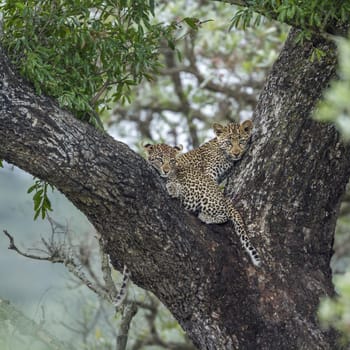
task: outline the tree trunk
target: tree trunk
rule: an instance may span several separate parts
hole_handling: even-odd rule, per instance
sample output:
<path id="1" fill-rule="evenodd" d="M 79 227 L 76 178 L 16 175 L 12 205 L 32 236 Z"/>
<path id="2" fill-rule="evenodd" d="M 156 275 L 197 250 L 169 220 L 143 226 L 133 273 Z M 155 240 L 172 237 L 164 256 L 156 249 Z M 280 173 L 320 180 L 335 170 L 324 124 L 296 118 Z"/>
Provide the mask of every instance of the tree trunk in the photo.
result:
<path id="1" fill-rule="evenodd" d="M 49 98 L 39 96 L 11 70 L 5 54 L 0 50 L 0 157 L 53 184 L 84 213 L 104 238 L 106 251 L 115 267 L 121 269 L 124 263 L 128 265 L 135 283 L 153 292 L 168 307 L 199 349 L 334 349 L 336 336 L 332 333 L 323 332 L 317 324 L 316 311 L 321 295 L 333 293 L 329 263 L 331 257 L 334 228 L 340 199 L 349 176 L 350 163 L 349 150 L 342 146 L 333 127 L 319 124 L 310 119 L 310 112 L 335 71 L 336 54 L 333 45 L 316 38 L 312 44 L 325 50 L 326 56 L 319 62 L 310 62 L 312 43 L 296 45 L 293 31 L 271 72 L 259 102 L 255 117 L 256 129 L 250 151 L 229 180 L 228 191 L 233 197 L 252 234 L 250 238 L 263 257 L 263 266 L 259 269 L 254 268 L 238 242 L 230 225 L 205 225 L 192 215 L 184 211 L 178 201 L 169 198 L 159 177 L 144 160 L 125 145 L 75 119 Z"/>
<path id="2" fill-rule="evenodd" d="M 256 349 L 335 349 L 331 334 L 321 332 L 316 315 L 321 296 L 333 294 L 330 264 L 335 226 L 341 197 L 344 192 L 350 173 L 350 150 L 342 144 L 334 127 L 328 124 L 321 124 L 311 119 L 314 108 L 329 80 L 335 76 L 336 52 L 333 44 L 318 37 L 302 46 L 295 43 L 297 30 L 292 30 L 280 56 L 274 65 L 261 94 L 255 114 L 255 131 L 249 154 L 231 177 L 226 190 L 240 206 L 250 230 L 257 239 L 258 245 L 264 253 L 265 271 L 257 279 L 258 296 L 254 318 L 257 323 L 255 327 Z M 322 60 L 312 62 L 311 55 L 315 46 L 327 54 Z"/>

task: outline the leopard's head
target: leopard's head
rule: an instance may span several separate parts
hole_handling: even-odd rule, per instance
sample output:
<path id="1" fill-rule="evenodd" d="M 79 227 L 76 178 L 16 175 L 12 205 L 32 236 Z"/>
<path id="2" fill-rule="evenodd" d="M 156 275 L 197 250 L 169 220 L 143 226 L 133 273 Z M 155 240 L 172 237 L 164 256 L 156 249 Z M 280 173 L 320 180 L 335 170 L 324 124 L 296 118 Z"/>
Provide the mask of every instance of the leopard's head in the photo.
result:
<path id="1" fill-rule="evenodd" d="M 248 144 L 253 128 L 253 124 L 251 120 L 246 120 L 240 124 L 238 123 L 231 123 L 226 126 L 223 126 L 217 123 L 212 126 L 216 135 L 220 147 L 224 152 L 227 156 L 233 160 L 237 160 L 241 158 L 247 148 Z"/>
<path id="2" fill-rule="evenodd" d="M 148 162 L 159 172 L 162 177 L 168 177 L 176 164 L 176 159 L 179 154 L 181 154 L 183 147 L 182 145 L 172 147 L 166 144 L 147 144 L 142 146 L 146 153 Z"/>

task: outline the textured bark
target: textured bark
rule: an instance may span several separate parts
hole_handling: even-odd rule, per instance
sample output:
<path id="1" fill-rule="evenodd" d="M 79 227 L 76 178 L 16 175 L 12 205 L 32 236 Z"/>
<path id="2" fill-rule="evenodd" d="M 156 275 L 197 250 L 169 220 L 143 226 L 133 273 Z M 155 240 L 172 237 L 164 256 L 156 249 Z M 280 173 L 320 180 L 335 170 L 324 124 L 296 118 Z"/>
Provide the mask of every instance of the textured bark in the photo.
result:
<path id="1" fill-rule="evenodd" d="M 342 144 L 336 131 L 332 125 L 318 123 L 310 117 L 323 90 L 335 74 L 336 52 L 334 45 L 322 39 L 317 39 L 303 46 L 296 45 L 295 40 L 297 31 L 293 30 L 286 43 L 283 51 L 273 67 L 261 96 L 255 115 L 255 131 L 249 156 L 242 161 L 243 172 L 232 174 L 226 190 L 239 203 L 251 230 L 259 239 L 259 245 L 264 252 L 266 272 L 258 277 L 259 294 L 257 308 L 257 316 L 256 341 L 259 349 L 334 349 L 331 340 L 331 334 L 322 333 L 317 323 L 316 314 L 320 298 L 333 293 L 330 265 L 335 225 L 341 197 L 349 178 L 350 160 L 349 148 Z M 327 53 L 323 60 L 313 62 L 309 59 L 315 46 Z"/>
<path id="2" fill-rule="evenodd" d="M 155 293 L 175 316 L 199 349 L 334 349 L 334 334 L 321 331 L 316 320 L 317 305 L 321 295 L 332 294 L 331 273 L 329 266 L 335 222 L 340 198 L 349 176 L 350 163 L 349 150 L 341 145 L 336 132 L 332 127 L 318 124 L 310 119 L 310 113 L 324 88 L 335 73 L 335 48 L 330 43 L 315 40 L 313 44 L 327 52 L 321 62 L 310 62 L 312 44 L 295 45 L 293 32 L 272 70 L 260 99 L 255 116 L 256 128 L 251 149 L 230 179 L 228 190 L 235 200 L 252 234 L 252 242 L 264 256 L 262 268 L 258 270 L 253 267 L 234 236 L 231 225 L 206 225 L 182 209 L 178 201 L 169 198 L 160 179 L 144 160 L 125 145 L 79 121 L 57 107 L 56 103 L 48 98 L 39 96 L 11 70 L 4 52 L 0 50 L 0 157 L 53 184 L 84 213 L 105 239 L 105 247 L 115 268 L 121 269 L 124 263 L 128 265 L 135 283 Z"/>

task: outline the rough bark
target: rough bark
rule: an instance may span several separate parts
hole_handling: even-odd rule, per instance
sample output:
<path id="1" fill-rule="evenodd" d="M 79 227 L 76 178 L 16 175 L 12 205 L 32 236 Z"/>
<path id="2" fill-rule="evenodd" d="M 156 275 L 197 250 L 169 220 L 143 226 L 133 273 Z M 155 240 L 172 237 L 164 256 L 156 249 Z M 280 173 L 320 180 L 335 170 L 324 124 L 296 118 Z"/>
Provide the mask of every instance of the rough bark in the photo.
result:
<path id="1" fill-rule="evenodd" d="M 231 225 L 205 225 L 192 215 L 183 211 L 178 201 L 169 198 L 160 179 L 144 160 L 125 145 L 75 119 L 47 97 L 39 96 L 11 70 L 5 54 L 0 50 L 0 157 L 53 184 L 86 215 L 105 240 L 105 247 L 115 268 L 121 269 L 123 264 L 128 265 L 135 283 L 155 293 L 174 315 L 199 349 L 334 349 L 334 334 L 323 332 L 317 324 L 316 311 L 320 295 L 333 293 L 329 263 L 338 204 L 349 175 L 350 164 L 349 150 L 341 145 L 337 134 L 332 127 L 318 124 L 310 119 L 310 112 L 335 71 L 335 48 L 329 43 L 315 39 L 313 45 L 326 49 L 327 55 L 319 62 L 310 62 L 312 44 L 295 45 L 293 32 L 270 74 L 256 111 L 256 129 L 250 153 L 241 163 L 228 186 L 252 234 L 252 242 L 264 256 L 263 267 L 258 270 L 254 268 L 234 237 Z"/>
<path id="2" fill-rule="evenodd" d="M 321 331 L 317 322 L 316 313 L 321 296 L 333 294 L 330 264 L 335 226 L 340 200 L 349 178 L 350 162 L 349 148 L 343 145 L 334 127 L 328 124 L 321 124 L 311 119 L 314 108 L 329 80 L 335 76 L 336 52 L 334 44 L 319 38 L 303 46 L 295 44 L 297 30 L 292 30 L 284 49 L 269 75 L 255 112 L 255 131 L 249 155 L 242 161 L 240 173 L 232 174 L 226 190 L 239 203 L 252 232 L 259 237 L 259 245 L 264 252 L 267 271 L 258 278 L 259 295 L 257 308 L 263 310 L 264 317 L 257 313 L 256 341 L 259 349 L 335 349 L 327 337 L 333 337 Z M 316 47 L 328 53 L 322 61 L 311 61 L 312 50 Z"/>

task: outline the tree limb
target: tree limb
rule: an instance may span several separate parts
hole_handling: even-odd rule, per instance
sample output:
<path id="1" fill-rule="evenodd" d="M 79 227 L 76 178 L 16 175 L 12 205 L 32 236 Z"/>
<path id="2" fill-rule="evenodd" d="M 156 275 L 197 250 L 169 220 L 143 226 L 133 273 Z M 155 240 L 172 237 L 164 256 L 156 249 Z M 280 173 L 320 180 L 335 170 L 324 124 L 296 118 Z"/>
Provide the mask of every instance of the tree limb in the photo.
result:
<path id="1" fill-rule="evenodd" d="M 205 321 L 194 312 L 200 309 L 201 297 L 212 282 L 207 279 L 209 268 L 213 273 L 221 268 L 215 249 L 219 246 L 218 240 L 223 241 L 226 253 L 234 255 L 241 274 L 249 265 L 245 256 L 238 247 L 239 243 L 231 245 L 229 238 L 232 234 L 229 225 L 210 227 L 201 223 L 193 216 L 183 210 L 179 202 L 169 198 L 159 177 L 146 161 L 124 144 L 114 140 L 109 136 L 78 120 L 65 111 L 60 109 L 52 99 L 36 95 L 32 88 L 15 74 L 4 51 L 0 48 L 0 151 L 1 158 L 52 184 L 83 212 L 103 237 L 106 252 L 110 255 L 113 266 L 121 271 L 125 264 L 129 267 L 135 283 L 146 289 L 153 291 L 170 309 L 178 320 L 194 317 L 200 321 Z"/>

